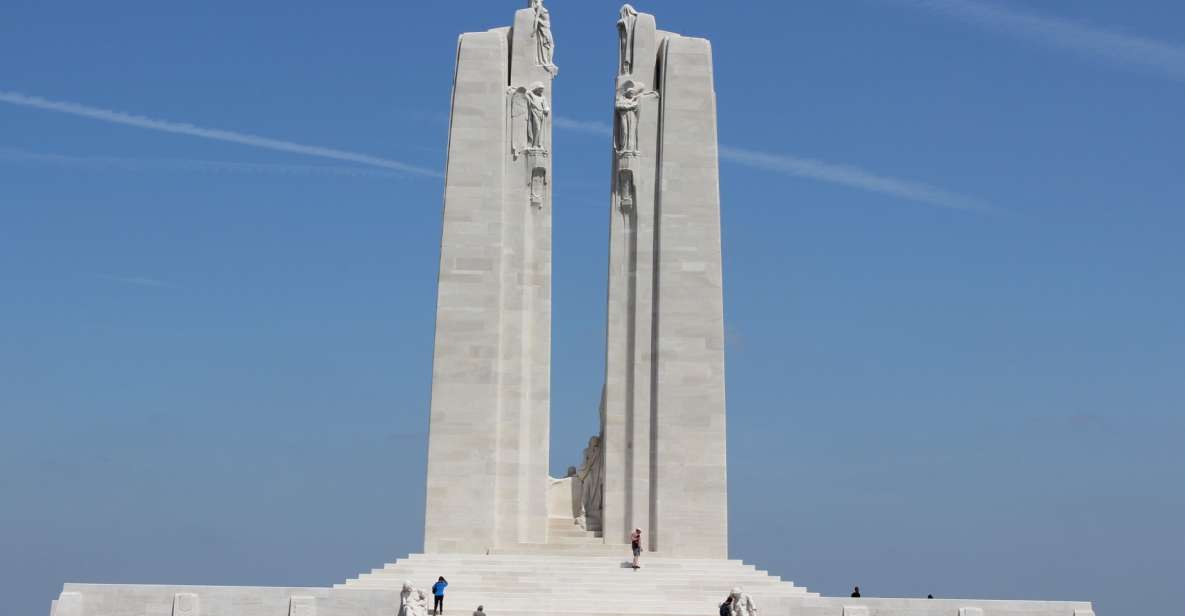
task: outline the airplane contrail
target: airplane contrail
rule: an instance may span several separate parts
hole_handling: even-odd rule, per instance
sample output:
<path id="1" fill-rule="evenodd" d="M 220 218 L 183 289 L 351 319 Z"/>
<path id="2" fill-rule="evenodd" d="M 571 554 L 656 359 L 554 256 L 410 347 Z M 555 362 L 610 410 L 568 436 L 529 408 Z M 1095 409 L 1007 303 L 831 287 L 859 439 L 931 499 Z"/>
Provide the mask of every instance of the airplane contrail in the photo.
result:
<path id="1" fill-rule="evenodd" d="M 721 159 L 752 168 L 839 185 L 949 209 L 988 211 L 996 209 L 975 199 L 923 183 L 880 175 L 851 165 L 832 163 L 780 153 L 771 153 L 721 145 L 718 150 Z M 562 129 L 588 134 L 609 135 L 612 129 L 607 123 L 561 117 L 555 118 L 555 126 Z"/>
<path id="2" fill-rule="evenodd" d="M 1161 74 L 1176 80 L 1185 80 L 1185 46 L 1168 42 L 1106 30 L 1073 20 L 1021 11 L 976 0 L 894 0 L 899 3 L 938 15 L 962 21 L 978 27 L 1028 39 L 1040 44 L 1094 57 L 1108 63 Z"/>
<path id="3" fill-rule="evenodd" d="M 78 156 L 36 152 L 0 145 L 0 160 L 19 163 L 36 163 L 79 168 L 116 169 L 130 171 L 187 171 L 213 173 L 275 174 L 379 178 L 390 179 L 406 179 L 408 174 L 388 169 L 383 169 L 360 166 L 334 165 L 308 165 L 165 158 L 135 158 L 104 156 Z"/>
<path id="4" fill-rule="evenodd" d="M 274 150 L 351 162 L 429 177 L 443 177 L 439 171 L 388 159 L 352 152 L 302 144 L 232 131 L 205 128 L 189 124 L 161 120 L 83 105 L 76 103 L 52 100 L 20 93 L 0 90 L 0 102 L 48 111 L 63 113 L 102 121 L 153 130 L 245 145 Z"/>

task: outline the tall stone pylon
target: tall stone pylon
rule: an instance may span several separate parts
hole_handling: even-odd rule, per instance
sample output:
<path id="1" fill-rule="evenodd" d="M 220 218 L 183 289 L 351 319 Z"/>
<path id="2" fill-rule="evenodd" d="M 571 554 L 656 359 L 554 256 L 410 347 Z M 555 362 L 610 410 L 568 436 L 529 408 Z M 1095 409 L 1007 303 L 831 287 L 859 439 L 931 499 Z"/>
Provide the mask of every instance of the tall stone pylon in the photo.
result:
<path id="1" fill-rule="evenodd" d="M 463 34 L 459 40 L 451 113 L 432 381 L 424 549 L 426 553 L 476 553 L 546 540 L 550 394 L 552 200 L 551 195 L 551 83 L 556 72 L 550 16 L 540 0 L 532 0 L 528 8 L 517 11 L 513 27 Z"/>
<path id="2" fill-rule="evenodd" d="M 605 393 L 602 432 L 604 490 L 601 526 L 607 542 L 625 541 L 634 528 L 642 529 L 647 549 L 679 557 L 718 558 L 727 557 L 727 505 L 723 302 L 716 108 L 710 42 L 657 30 L 654 17 L 624 5 L 618 23 L 620 55 L 616 82 Z"/>

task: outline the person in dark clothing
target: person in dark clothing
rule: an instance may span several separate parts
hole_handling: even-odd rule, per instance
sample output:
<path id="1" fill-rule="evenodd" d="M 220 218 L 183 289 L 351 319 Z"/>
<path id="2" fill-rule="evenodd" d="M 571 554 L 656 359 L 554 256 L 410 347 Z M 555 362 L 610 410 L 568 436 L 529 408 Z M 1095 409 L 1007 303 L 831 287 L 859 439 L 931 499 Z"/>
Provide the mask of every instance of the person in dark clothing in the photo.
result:
<path id="1" fill-rule="evenodd" d="M 719 607 L 719 616 L 731 616 L 731 608 L 732 598 L 731 593 Z"/>
<path id="2" fill-rule="evenodd" d="M 642 539 L 642 533 L 641 529 L 636 529 L 631 535 L 631 548 L 633 556 L 632 568 L 636 570 L 640 567 L 639 562 L 640 555 L 642 551 L 641 543 Z"/>
<path id="3" fill-rule="evenodd" d="M 850 596 L 853 598 L 859 598 L 861 597 L 861 593 L 859 587 L 860 586 L 855 586 L 853 591 Z"/>
<path id="4" fill-rule="evenodd" d="M 432 587 L 434 599 L 433 615 L 443 614 L 443 609 L 445 588 L 448 586 L 448 582 L 441 575 Z"/>
<path id="5" fill-rule="evenodd" d="M 932 594 L 928 594 L 928 599 L 934 599 L 934 596 Z"/>

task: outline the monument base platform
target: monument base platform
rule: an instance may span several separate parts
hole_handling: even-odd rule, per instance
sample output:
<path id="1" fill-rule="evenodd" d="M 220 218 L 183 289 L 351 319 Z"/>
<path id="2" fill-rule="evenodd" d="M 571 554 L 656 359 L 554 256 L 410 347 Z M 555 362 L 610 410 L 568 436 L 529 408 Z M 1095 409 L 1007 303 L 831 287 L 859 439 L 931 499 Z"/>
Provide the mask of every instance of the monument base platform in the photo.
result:
<path id="1" fill-rule="evenodd" d="M 551 544 L 538 549 L 556 552 L 477 555 L 416 554 L 329 588 L 282 588 L 69 584 L 51 607 L 51 616 L 394 616 L 398 613 L 400 588 L 405 580 L 426 589 L 441 575 L 450 582 L 445 604 L 447 615 L 468 616 L 481 604 L 489 616 L 712 616 L 731 588 L 739 586 L 753 597 L 762 616 L 1094 616 L 1090 603 L 935 599 L 840 598 L 824 597 L 737 560 L 679 559 L 644 553 L 640 570 L 630 568 L 627 546 L 605 546 L 619 548 L 619 556 L 571 552 L 571 547 Z"/>

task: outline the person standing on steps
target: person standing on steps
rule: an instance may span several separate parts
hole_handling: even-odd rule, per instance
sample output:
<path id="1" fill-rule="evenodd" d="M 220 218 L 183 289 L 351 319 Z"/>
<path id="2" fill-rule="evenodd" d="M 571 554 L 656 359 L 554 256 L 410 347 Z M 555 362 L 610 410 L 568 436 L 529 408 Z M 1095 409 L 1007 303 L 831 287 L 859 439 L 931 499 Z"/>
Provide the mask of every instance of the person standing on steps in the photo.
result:
<path id="1" fill-rule="evenodd" d="M 437 581 L 432 587 L 434 599 L 433 615 L 443 615 L 443 609 L 445 588 L 449 585 L 443 576 L 440 576 Z"/>
<path id="2" fill-rule="evenodd" d="M 478 605 L 477 609 L 473 614 L 473 616 L 486 616 L 484 612 L 484 608 L 482 605 Z"/>
<path id="3" fill-rule="evenodd" d="M 853 591 L 850 596 L 852 597 L 850 598 L 860 598 L 861 594 L 859 586 L 855 586 Z"/>
<path id="4" fill-rule="evenodd" d="M 642 531 L 639 529 L 635 529 L 631 535 L 631 547 L 633 555 L 632 567 L 636 570 L 640 567 L 639 561 L 641 550 Z"/>

